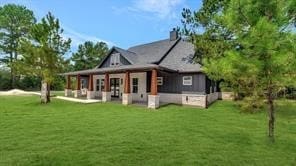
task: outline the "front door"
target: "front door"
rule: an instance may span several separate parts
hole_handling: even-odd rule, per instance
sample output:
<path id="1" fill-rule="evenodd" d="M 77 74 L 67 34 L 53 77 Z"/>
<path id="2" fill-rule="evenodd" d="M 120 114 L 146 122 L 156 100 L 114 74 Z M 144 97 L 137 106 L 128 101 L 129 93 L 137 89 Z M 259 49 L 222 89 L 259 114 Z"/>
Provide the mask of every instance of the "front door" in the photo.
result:
<path id="1" fill-rule="evenodd" d="M 119 89 L 120 91 L 119 84 L 119 78 L 111 78 L 110 81 L 111 95 L 111 97 L 119 97 L 119 92 L 120 94 Z"/>

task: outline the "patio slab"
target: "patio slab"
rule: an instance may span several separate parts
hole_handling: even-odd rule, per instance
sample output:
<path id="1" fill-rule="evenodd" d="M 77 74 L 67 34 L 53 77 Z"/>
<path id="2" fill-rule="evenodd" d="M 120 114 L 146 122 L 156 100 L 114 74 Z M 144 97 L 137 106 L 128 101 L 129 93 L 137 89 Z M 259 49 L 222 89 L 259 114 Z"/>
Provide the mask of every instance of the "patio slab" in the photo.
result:
<path id="1" fill-rule="evenodd" d="M 70 101 L 75 102 L 88 104 L 91 103 L 98 103 L 103 101 L 96 99 L 81 99 L 69 97 L 59 96 L 58 96 L 54 98 Z"/>

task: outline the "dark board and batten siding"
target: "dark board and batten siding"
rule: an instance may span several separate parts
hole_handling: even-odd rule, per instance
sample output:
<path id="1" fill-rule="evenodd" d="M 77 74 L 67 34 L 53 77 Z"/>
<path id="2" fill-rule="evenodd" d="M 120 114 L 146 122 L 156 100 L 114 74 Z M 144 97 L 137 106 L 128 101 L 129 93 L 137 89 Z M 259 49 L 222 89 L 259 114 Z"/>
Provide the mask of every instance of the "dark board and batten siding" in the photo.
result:
<path id="1" fill-rule="evenodd" d="M 202 73 L 187 74 L 171 73 L 165 73 L 159 72 L 158 75 L 158 77 L 163 77 L 163 85 L 158 86 L 158 92 L 163 93 L 198 93 L 202 94 L 205 92 L 206 88 L 206 81 L 205 83 L 206 78 L 204 74 Z M 192 76 L 192 85 L 183 85 L 183 76 Z M 151 91 L 150 90 L 150 75 L 148 71 L 147 76 L 147 92 Z"/>
<path id="2" fill-rule="evenodd" d="M 101 68 L 111 67 L 110 66 L 111 60 L 111 56 L 112 58 L 113 54 L 118 53 L 118 52 L 114 50 L 109 57 L 105 60 L 101 66 Z M 120 65 L 131 65 L 131 63 L 122 56 L 120 54 Z"/>

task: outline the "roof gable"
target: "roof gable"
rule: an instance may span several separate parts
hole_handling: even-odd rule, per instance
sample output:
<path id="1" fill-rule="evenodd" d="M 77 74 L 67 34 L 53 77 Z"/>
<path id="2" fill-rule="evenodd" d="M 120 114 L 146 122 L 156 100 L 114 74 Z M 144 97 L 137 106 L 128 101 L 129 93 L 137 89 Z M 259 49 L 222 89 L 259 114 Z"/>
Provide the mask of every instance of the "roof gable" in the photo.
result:
<path id="1" fill-rule="evenodd" d="M 111 57 L 112 56 L 117 53 L 121 54 L 120 55 L 120 65 L 130 65 L 134 63 L 128 58 L 127 57 L 128 52 L 124 50 L 117 47 L 112 47 L 114 48 L 111 48 L 107 55 L 98 66 L 94 67 L 97 68 L 101 68 L 110 67 L 110 63 Z"/>

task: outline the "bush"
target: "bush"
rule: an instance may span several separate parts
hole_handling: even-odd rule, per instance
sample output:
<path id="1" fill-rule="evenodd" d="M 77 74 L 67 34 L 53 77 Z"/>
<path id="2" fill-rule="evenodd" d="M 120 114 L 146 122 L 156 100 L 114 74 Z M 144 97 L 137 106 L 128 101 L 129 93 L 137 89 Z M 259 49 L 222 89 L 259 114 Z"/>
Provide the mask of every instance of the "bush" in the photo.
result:
<path id="1" fill-rule="evenodd" d="M 239 105 L 243 113 L 244 112 L 255 113 L 260 111 L 262 110 L 264 105 L 264 101 L 263 101 L 262 97 L 254 95 L 255 96 L 252 96 L 244 97 L 240 103 L 239 101 Z"/>
<path id="2" fill-rule="evenodd" d="M 1 70 L 0 73 L 0 90 L 7 90 L 11 89 L 10 83 L 11 85 L 10 78 L 10 74 L 9 72 L 5 70 Z"/>

